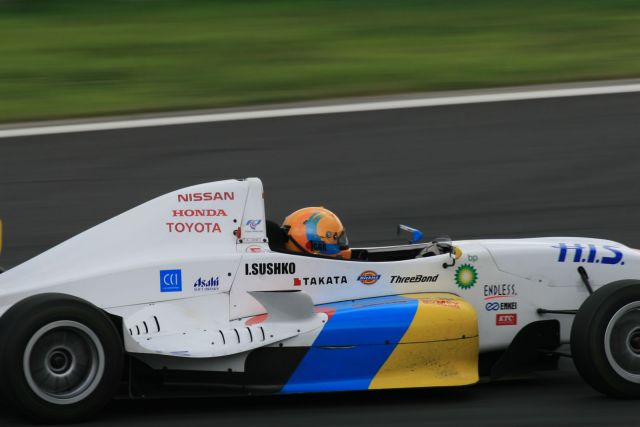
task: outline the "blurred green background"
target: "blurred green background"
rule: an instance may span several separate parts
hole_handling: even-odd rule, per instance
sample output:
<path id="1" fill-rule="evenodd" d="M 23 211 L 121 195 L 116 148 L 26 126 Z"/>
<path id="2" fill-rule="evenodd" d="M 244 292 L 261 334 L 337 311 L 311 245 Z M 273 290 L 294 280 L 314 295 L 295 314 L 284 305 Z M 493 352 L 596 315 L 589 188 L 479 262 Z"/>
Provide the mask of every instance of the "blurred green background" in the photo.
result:
<path id="1" fill-rule="evenodd" d="M 634 77 L 640 75 L 640 2 L 636 0 L 580 1 L 552 0 L 496 1 L 481 0 L 395 1 L 352 0 L 326 1 L 283 0 L 250 1 L 178 0 L 0 0 L 0 122 L 167 110 L 233 106 L 335 97 L 569 81 Z"/>

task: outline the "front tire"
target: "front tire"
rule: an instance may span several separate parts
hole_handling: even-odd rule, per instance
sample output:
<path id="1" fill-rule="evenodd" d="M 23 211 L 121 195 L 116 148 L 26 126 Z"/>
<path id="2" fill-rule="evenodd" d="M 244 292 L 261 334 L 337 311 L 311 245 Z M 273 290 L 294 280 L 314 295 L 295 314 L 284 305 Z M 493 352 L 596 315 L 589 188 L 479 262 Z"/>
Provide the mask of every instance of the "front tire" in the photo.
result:
<path id="1" fill-rule="evenodd" d="M 42 294 L 27 298 L 12 306 L 0 320 L 0 375 L 7 398 L 18 408 L 35 421 L 50 423 L 66 423 L 80 421 L 94 414 L 104 407 L 114 395 L 122 374 L 123 357 L 122 340 L 115 326 L 103 311 L 83 300 L 63 294 Z"/>
<path id="2" fill-rule="evenodd" d="M 571 333 L 571 351 L 575 365 L 582 378 L 595 389 L 607 395 L 620 398 L 640 398 L 640 282 L 633 280 L 624 280 L 609 284 L 597 290 L 582 304 L 574 320 Z"/>

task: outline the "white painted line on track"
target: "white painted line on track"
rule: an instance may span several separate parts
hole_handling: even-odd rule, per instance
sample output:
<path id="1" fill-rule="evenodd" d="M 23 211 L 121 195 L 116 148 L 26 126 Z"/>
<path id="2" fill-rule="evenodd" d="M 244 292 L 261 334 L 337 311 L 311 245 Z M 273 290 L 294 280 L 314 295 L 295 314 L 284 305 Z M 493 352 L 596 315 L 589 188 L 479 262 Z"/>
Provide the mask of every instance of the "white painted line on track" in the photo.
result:
<path id="1" fill-rule="evenodd" d="M 519 90 L 508 90 L 500 92 L 460 95 L 438 96 L 426 96 L 421 98 L 386 100 L 325 105 L 228 112 L 187 115 L 167 117 L 135 118 L 120 120 L 52 125 L 48 125 L 0 129 L 0 138 L 58 134 L 126 129 L 206 123 L 314 115 L 361 112 L 441 106 L 510 101 L 613 94 L 640 92 L 640 83 L 632 84 L 611 84 L 598 86 Z"/>

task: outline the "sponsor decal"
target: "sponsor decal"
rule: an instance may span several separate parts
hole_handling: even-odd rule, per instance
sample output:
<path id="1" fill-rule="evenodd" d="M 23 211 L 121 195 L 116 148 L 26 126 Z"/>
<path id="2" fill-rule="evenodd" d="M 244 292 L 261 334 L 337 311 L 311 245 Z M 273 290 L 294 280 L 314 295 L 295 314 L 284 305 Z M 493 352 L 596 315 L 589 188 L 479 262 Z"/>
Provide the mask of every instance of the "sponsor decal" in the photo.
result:
<path id="1" fill-rule="evenodd" d="M 226 212 L 222 209 L 187 209 L 183 210 L 172 210 L 172 217 L 208 217 L 227 216 Z"/>
<path id="2" fill-rule="evenodd" d="M 502 326 L 517 325 L 517 314 L 515 313 L 512 313 L 508 314 L 496 314 L 496 325 L 498 326 Z"/>
<path id="3" fill-rule="evenodd" d="M 182 292 L 182 277 L 180 269 L 174 269 L 172 270 L 160 270 L 160 292 Z"/>
<path id="4" fill-rule="evenodd" d="M 317 252 L 326 253 L 327 251 L 327 245 L 325 242 L 321 241 L 308 241 L 307 246 L 313 251 Z"/>
<path id="5" fill-rule="evenodd" d="M 559 249 L 559 252 L 557 261 L 561 263 L 567 262 L 580 263 L 593 263 L 607 265 L 624 265 L 623 254 L 619 249 L 614 246 L 606 245 L 597 245 L 593 244 L 583 245 L 578 243 L 574 244 L 560 243 L 551 247 Z"/>
<path id="6" fill-rule="evenodd" d="M 242 240 L 242 243 L 264 243 L 264 238 L 260 237 L 245 237 L 243 236 L 241 240 Z"/>
<path id="7" fill-rule="evenodd" d="M 255 230 L 256 230 L 257 226 L 263 221 L 260 219 L 255 219 L 251 220 L 247 220 L 246 224 L 250 229 Z"/>
<path id="8" fill-rule="evenodd" d="M 257 263 L 245 264 L 245 275 L 283 275 L 294 274 L 296 269 L 295 263 L 291 262 L 270 262 L 266 263 L 262 262 L 263 263 Z"/>
<path id="9" fill-rule="evenodd" d="M 262 243 L 266 240 L 264 238 L 260 237 L 244 237 L 244 236 L 240 239 L 241 241 L 241 243 Z"/>
<path id="10" fill-rule="evenodd" d="M 440 306 L 444 307 L 460 309 L 460 303 L 457 301 L 450 299 L 446 298 L 442 298 L 440 299 L 422 299 L 421 301 L 425 304 Z"/>
<path id="11" fill-rule="evenodd" d="M 467 256 L 467 260 L 470 262 L 476 262 L 478 261 L 478 257 L 479 256 L 475 255 L 468 254 Z"/>
<path id="12" fill-rule="evenodd" d="M 194 282 L 193 286 L 193 290 L 197 292 L 202 291 L 214 291 L 218 289 L 219 285 L 219 277 L 211 277 L 210 279 L 206 279 L 200 278 Z"/>
<path id="13" fill-rule="evenodd" d="M 427 283 L 436 282 L 439 276 L 438 274 L 434 275 L 422 275 L 418 274 L 413 276 L 402 276 L 392 275 L 391 278 L 390 283 L 394 284 L 397 283 Z"/>
<path id="14" fill-rule="evenodd" d="M 475 267 L 468 264 L 462 264 L 456 269 L 454 277 L 455 281 L 458 287 L 462 289 L 469 289 L 473 287 L 477 281 L 478 277 L 477 271 Z"/>
<path id="15" fill-rule="evenodd" d="M 219 223 L 203 222 L 190 223 L 178 222 L 167 222 L 168 231 L 172 233 L 174 232 L 179 233 L 221 233 L 221 228 Z"/>
<path id="16" fill-rule="evenodd" d="M 263 252 L 263 248 L 259 246 L 255 246 L 249 246 L 246 248 L 246 252 L 255 253 L 259 253 Z"/>
<path id="17" fill-rule="evenodd" d="M 357 280 L 366 285 L 370 285 L 374 284 L 380 279 L 381 275 L 377 274 L 376 272 L 371 270 L 368 270 L 363 272 L 358 276 Z"/>
<path id="18" fill-rule="evenodd" d="M 316 277 L 308 277 L 294 278 L 293 284 L 294 286 L 320 285 L 347 284 L 348 282 L 346 276 L 318 276 Z"/>
<path id="19" fill-rule="evenodd" d="M 245 232 L 251 233 L 254 232 L 262 232 L 264 227 L 260 226 L 263 220 L 259 219 L 251 219 L 245 222 Z"/>
<path id="20" fill-rule="evenodd" d="M 488 311 L 496 311 L 513 310 L 517 310 L 517 302 L 503 302 L 499 303 L 499 302 L 492 301 L 485 304 L 485 310 Z"/>
<path id="21" fill-rule="evenodd" d="M 234 200 L 234 192 L 197 192 L 193 193 L 177 194 L 177 202 L 193 202 L 206 201 L 229 200 Z"/>
<path id="22" fill-rule="evenodd" d="M 516 284 L 501 284 L 499 285 L 484 285 L 484 299 L 488 300 L 500 298 L 510 298 L 518 295 L 516 291 Z"/>
<path id="23" fill-rule="evenodd" d="M 500 308 L 500 304 L 496 302 L 490 302 L 485 304 L 485 310 L 490 311 L 498 311 Z"/>

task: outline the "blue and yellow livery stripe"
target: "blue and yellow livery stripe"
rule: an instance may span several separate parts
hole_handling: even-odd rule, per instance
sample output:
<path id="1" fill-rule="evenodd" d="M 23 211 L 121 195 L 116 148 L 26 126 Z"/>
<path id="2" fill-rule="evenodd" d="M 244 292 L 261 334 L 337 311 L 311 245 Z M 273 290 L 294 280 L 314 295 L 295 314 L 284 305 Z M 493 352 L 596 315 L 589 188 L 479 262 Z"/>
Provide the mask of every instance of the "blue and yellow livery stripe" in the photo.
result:
<path id="1" fill-rule="evenodd" d="M 448 294 L 413 294 L 352 301 L 321 306 L 335 311 L 297 368 L 282 389 L 283 393 L 359 390 L 386 388 L 437 386 L 470 384 L 478 381 L 477 368 L 478 344 L 476 315 L 472 307 L 459 297 Z"/>
<path id="2" fill-rule="evenodd" d="M 478 381 L 478 335 L 477 318 L 474 308 L 468 303 L 456 296 L 432 294 L 406 295 L 419 301 L 418 309 L 415 316 L 402 338 L 369 385 L 370 389 L 448 386 L 472 384 Z"/>
<path id="3" fill-rule="evenodd" d="M 418 305 L 418 301 L 396 296 L 377 298 L 329 305 L 335 311 L 282 391 L 284 393 L 319 391 L 367 390 L 372 379 L 384 364 L 406 331 L 416 312 Z"/>

